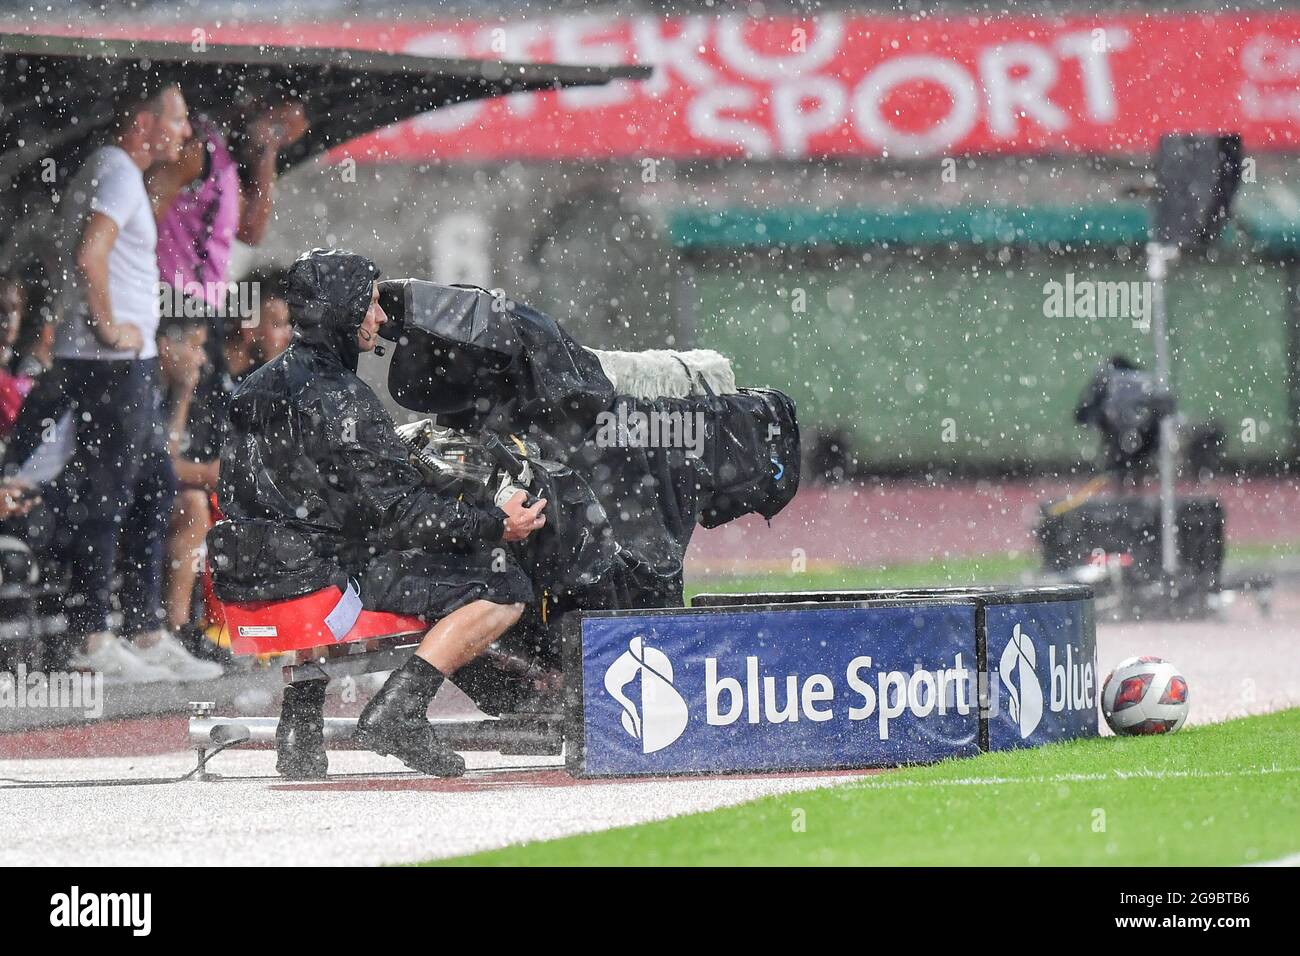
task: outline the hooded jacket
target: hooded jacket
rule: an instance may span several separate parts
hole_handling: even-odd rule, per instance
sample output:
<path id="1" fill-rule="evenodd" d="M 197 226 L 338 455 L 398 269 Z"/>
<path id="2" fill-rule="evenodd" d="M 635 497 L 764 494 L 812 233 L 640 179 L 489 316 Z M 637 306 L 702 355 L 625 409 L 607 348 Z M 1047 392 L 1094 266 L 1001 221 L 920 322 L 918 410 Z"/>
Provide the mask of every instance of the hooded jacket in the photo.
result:
<path id="1" fill-rule="evenodd" d="M 293 597 L 346 581 L 380 554 L 399 551 L 466 552 L 503 539 L 505 513 L 485 500 L 466 501 L 450 491 L 429 486 L 409 461 L 409 451 L 377 396 L 356 374 L 359 351 L 355 338 L 368 309 L 379 270 L 369 259 L 349 253 L 317 249 L 300 257 L 289 270 L 287 296 L 295 339 L 285 352 L 244 380 L 231 399 L 220 463 L 219 502 L 224 518 L 208 534 L 215 592 L 224 601 L 247 601 Z"/>

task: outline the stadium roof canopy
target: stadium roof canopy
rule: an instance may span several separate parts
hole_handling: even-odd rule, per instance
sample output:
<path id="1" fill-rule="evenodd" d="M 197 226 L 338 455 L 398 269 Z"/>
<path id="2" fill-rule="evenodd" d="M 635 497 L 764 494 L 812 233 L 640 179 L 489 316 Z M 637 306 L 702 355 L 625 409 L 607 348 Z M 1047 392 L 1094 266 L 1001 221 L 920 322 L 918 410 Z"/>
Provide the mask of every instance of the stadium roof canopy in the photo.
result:
<path id="1" fill-rule="evenodd" d="M 311 128 L 303 139 L 281 151 L 277 161 L 282 172 L 315 155 L 391 123 L 446 105 L 518 92 L 603 84 L 615 79 L 645 79 L 651 69 L 637 66 L 589 66 L 436 58 L 338 48 L 223 45 L 56 36 L 27 33 L 0 33 L 0 239 L 6 239 L 14 222 L 45 205 L 98 142 L 113 116 L 113 102 L 131 75 L 142 70 L 179 83 L 191 105 L 237 128 L 247 112 L 266 96 L 287 95 L 302 100 Z"/>

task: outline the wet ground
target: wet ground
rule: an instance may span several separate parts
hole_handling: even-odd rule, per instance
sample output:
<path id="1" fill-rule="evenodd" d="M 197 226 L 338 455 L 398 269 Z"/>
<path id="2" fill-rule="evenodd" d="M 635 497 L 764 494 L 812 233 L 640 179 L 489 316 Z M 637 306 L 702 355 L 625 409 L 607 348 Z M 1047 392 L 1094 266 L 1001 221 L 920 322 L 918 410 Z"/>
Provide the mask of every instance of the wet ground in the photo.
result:
<path id="1" fill-rule="evenodd" d="M 842 784 L 861 774 L 801 775 L 576 782 L 558 767 L 558 759 L 469 754 L 471 773 L 457 781 L 435 780 L 404 772 L 395 760 L 358 752 L 332 752 L 329 781 L 291 784 L 273 775 L 274 754 L 265 750 L 218 754 L 209 768 L 224 779 L 166 784 L 37 787 L 5 790 L 0 825 L 0 864 L 355 865 L 414 861 L 629 824 L 738 803 L 767 795 Z M 1124 657 L 1152 653 L 1181 666 L 1190 684 L 1193 724 L 1300 705 L 1300 590 L 1277 594 L 1272 617 L 1262 617 L 1253 603 L 1241 602 L 1215 622 L 1100 625 L 1098 663 L 1102 676 Z M 130 724 L 122 732 L 128 741 L 138 740 L 144 755 L 0 760 L 1 784 L 179 777 L 194 766 L 194 756 L 183 747 L 183 721 L 173 717 Z M 43 750 L 23 752 L 58 753 L 58 747 L 48 740 Z"/>

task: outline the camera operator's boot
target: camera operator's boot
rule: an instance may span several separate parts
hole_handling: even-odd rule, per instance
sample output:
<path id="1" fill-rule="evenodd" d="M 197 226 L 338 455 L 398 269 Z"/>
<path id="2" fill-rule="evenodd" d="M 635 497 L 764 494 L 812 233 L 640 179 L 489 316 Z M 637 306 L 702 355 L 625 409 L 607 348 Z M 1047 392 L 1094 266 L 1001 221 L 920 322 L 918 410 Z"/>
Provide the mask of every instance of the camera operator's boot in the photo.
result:
<path id="1" fill-rule="evenodd" d="M 359 717 L 355 738 L 358 744 L 379 754 L 396 756 L 408 767 L 435 776 L 460 776 L 465 770 L 464 760 L 438 735 L 426 716 L 428 706 L 445 679 L 441 672 L 418 656 L 413 655 L 402 667 L 394 671 L 383 686 L 368 703 Z"/>
<path id="2" fill-rule="evenodd" d="M 282 776 L 292 779 L 321 779 L 327 776 L 328 758 L 324 742 L 324 709 L 327 681 L 322 679 L 289 684 L 285 685 L 280 719 L 276 731 L 277 756 L 276 769 Z"/>

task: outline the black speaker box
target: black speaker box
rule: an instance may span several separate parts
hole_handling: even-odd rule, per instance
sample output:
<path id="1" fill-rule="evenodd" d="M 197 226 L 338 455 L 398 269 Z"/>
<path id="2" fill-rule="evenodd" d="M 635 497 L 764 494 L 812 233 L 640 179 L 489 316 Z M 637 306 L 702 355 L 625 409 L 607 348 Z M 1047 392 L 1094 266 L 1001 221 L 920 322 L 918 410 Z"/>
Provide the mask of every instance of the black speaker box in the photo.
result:
<path id="1" fill-rule="evenodd" d="M 1060 572 L 1092 562 L 1098 552 L 1104 552 L 1110 560 L 1129 555 L 1124 576 L 1133 583 L 1157 582 L 1162 577 L 1160 506 L 1155 497 L 1094 498 L 1058 515 L 1052 513 L 1054 503 L 1043 503 L 1037 533 L 1047 569 Z M 1180 498 L 1176 505 L 1177 547 L 1181 577 L 1192 579 L 1208 590 L 1218 589 L 1221 577 L 1224 551 L 1224 515 L 1221 503 L 1212 497 Z"/>
<path id="2" fill-rule="evenodd" d="M 1241 176 L 1242 144 L 1240 135 L 1192 135 L 1170 134 L 1161 137 L 1155 160 L 1157 191 L 1155 211 L 1155 235 L 1158 242 L 1190 249 L 1207 245 L 1215 239 L 1228 215 Z"/>

